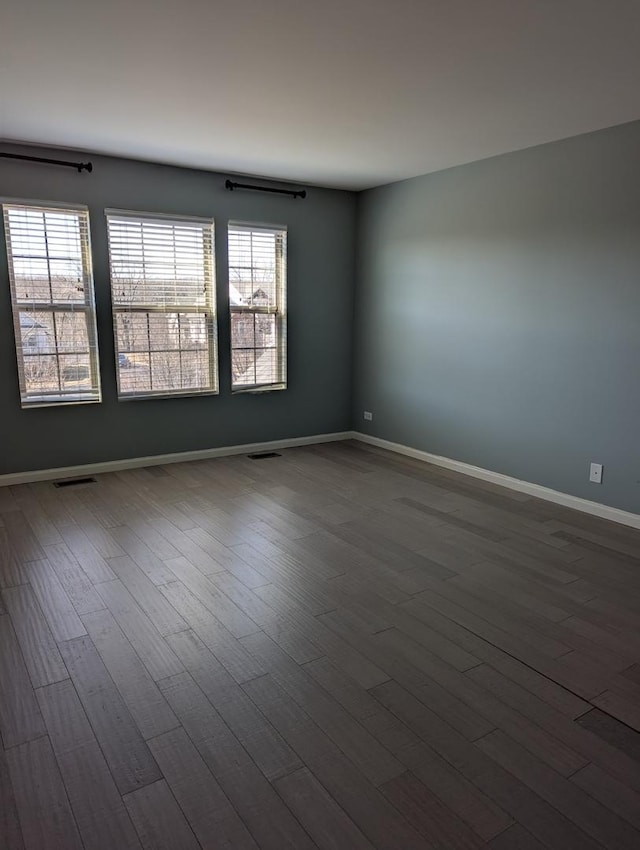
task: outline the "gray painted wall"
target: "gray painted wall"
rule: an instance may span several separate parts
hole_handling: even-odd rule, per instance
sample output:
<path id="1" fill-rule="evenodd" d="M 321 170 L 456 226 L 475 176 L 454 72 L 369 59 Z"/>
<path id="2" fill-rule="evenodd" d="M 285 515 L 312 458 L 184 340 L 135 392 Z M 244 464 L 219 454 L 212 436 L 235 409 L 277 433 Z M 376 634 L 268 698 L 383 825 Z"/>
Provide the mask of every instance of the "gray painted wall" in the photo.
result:
<path id="1" fill-rule="evenodd" d="M 350 428 L 355 198 L 351 193 L 311 188 L 305 201 L 272 195 L 225 190 L 223 175 L 92 155 L 94 170 L 91 175 L 67 169 L 0 160 L 0 197 L 82 203 L 90 208 L 103 398 L 103 404 L 21 410 L 19 400 L 4 239 L 0 241 L 0 473 L 46 468 L 340 431 Z M 220 396 L 117 402 L 104 209 L 108 207 L 143 211 L 215 217 L 218 285 L 220 376 Z M 257 395 L 230 395 L 228 300 L 226 292 L 226 226 L 230 219 L 288 225 L 288 301 L 289 389 Z M 88 159 L 86 155 L 13 147 L 4 149 L 72 159 Z"/>
<path id="2" fill-rule="evenodd" d="M 631 511 L 640 512 L 640 126 L 638 122 L 375 189 L 359 196 L 358 270 L 356 308 L 354 427 L 374 435 Z M 603 485 L 588 483 L 589 461 L 604 463 Z M 374 412 L 373 423 L 363 422 L 364 409 Z"/>

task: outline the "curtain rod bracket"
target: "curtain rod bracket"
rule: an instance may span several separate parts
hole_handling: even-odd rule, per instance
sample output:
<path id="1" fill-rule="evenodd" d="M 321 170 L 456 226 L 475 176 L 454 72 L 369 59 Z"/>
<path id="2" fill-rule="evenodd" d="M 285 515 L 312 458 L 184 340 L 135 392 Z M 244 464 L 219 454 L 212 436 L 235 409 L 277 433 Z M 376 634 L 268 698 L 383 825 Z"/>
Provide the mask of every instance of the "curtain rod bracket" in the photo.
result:
<path id="1" fill-rule="evenodd" d="M 76 162 L 19 154 L 0 152 L 0 158 L 4 158 L 23 161 L 62 166 L 75 168 L 80 173 L 83 171 L 92 172 L 93 168 L 92 162 Z"/>
<path id="2" fill-rule="evenodd" d="M 292 196 L 294 199 L 299 198 L 305 199 L 307 194 L 306 190 L 293 190 L 281 189 L 272 187 L 260 186 L 235 182 L 228 179 L 225 182 L 225 188 L 230 191 L 237 189 L 243 189 L 266 192 Z"/>

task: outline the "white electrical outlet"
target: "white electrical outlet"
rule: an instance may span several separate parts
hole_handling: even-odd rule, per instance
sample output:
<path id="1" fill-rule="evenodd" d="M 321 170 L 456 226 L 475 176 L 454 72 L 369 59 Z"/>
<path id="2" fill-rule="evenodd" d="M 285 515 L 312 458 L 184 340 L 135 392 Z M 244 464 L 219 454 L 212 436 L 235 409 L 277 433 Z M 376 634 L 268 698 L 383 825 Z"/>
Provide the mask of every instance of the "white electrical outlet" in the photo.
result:
<path id="1" fill-rule="evenodd" d="M 602 464 L 595 463 L 591 463 L 590 468 L 589 481 L 593 483 L 601 484 L 602 482 L 603 467 Z"/>
<path id="2" fill-rule="evenodd" d="M 373 420 L 373 416 L 372 412 L 368 411 L 363 411 L 363 416 L 364 420 L 368 421 L 372 421 Z"/>

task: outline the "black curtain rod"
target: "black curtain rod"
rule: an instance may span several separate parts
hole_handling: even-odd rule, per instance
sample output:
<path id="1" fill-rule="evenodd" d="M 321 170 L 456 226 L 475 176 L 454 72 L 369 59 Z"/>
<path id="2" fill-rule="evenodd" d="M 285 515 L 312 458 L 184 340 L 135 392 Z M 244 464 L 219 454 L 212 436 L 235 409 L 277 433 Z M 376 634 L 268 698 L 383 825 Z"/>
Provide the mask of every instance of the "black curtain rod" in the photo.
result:
<path id="1" fill-rule="evenodd" d="M 0 158 L 7 158 L 17 160 L 41 163 L 46 164 L 63 166 L 75 168 L 79 173 L 83 171 L 92 172 L 93 167 L 91 162 L 76 162 L 26 155 L 0 152 Z"/>
<path id="2" fill-rule="evenodd" d="M 306 198 L 306 190 L 290 190 L 239 183 L 227 179 L 225 183 L 225 188 L 231 191 L 235 189 L 244 189 L 289 195 L 295 198 Z"/>

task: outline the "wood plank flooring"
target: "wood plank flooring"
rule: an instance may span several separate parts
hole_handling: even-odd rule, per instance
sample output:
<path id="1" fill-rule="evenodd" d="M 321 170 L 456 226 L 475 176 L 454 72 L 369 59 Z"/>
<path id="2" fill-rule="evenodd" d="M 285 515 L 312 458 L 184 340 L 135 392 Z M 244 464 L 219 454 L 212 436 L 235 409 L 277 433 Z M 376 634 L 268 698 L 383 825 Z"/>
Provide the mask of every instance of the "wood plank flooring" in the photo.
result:
<path id="1" fill-rule="evenodd" d="M 285 450 L 277 457 L 257 461 L 241 456 L 98 475 L 96 483 L 60 490 L 48 482 L 5 488 L 0 503 L 0 845 L 3 850 L 176 850 L 204 847 L 236 850 L 481 850 L 640 848 L 640 532 L 361 444 L 347 442 Z"/>

